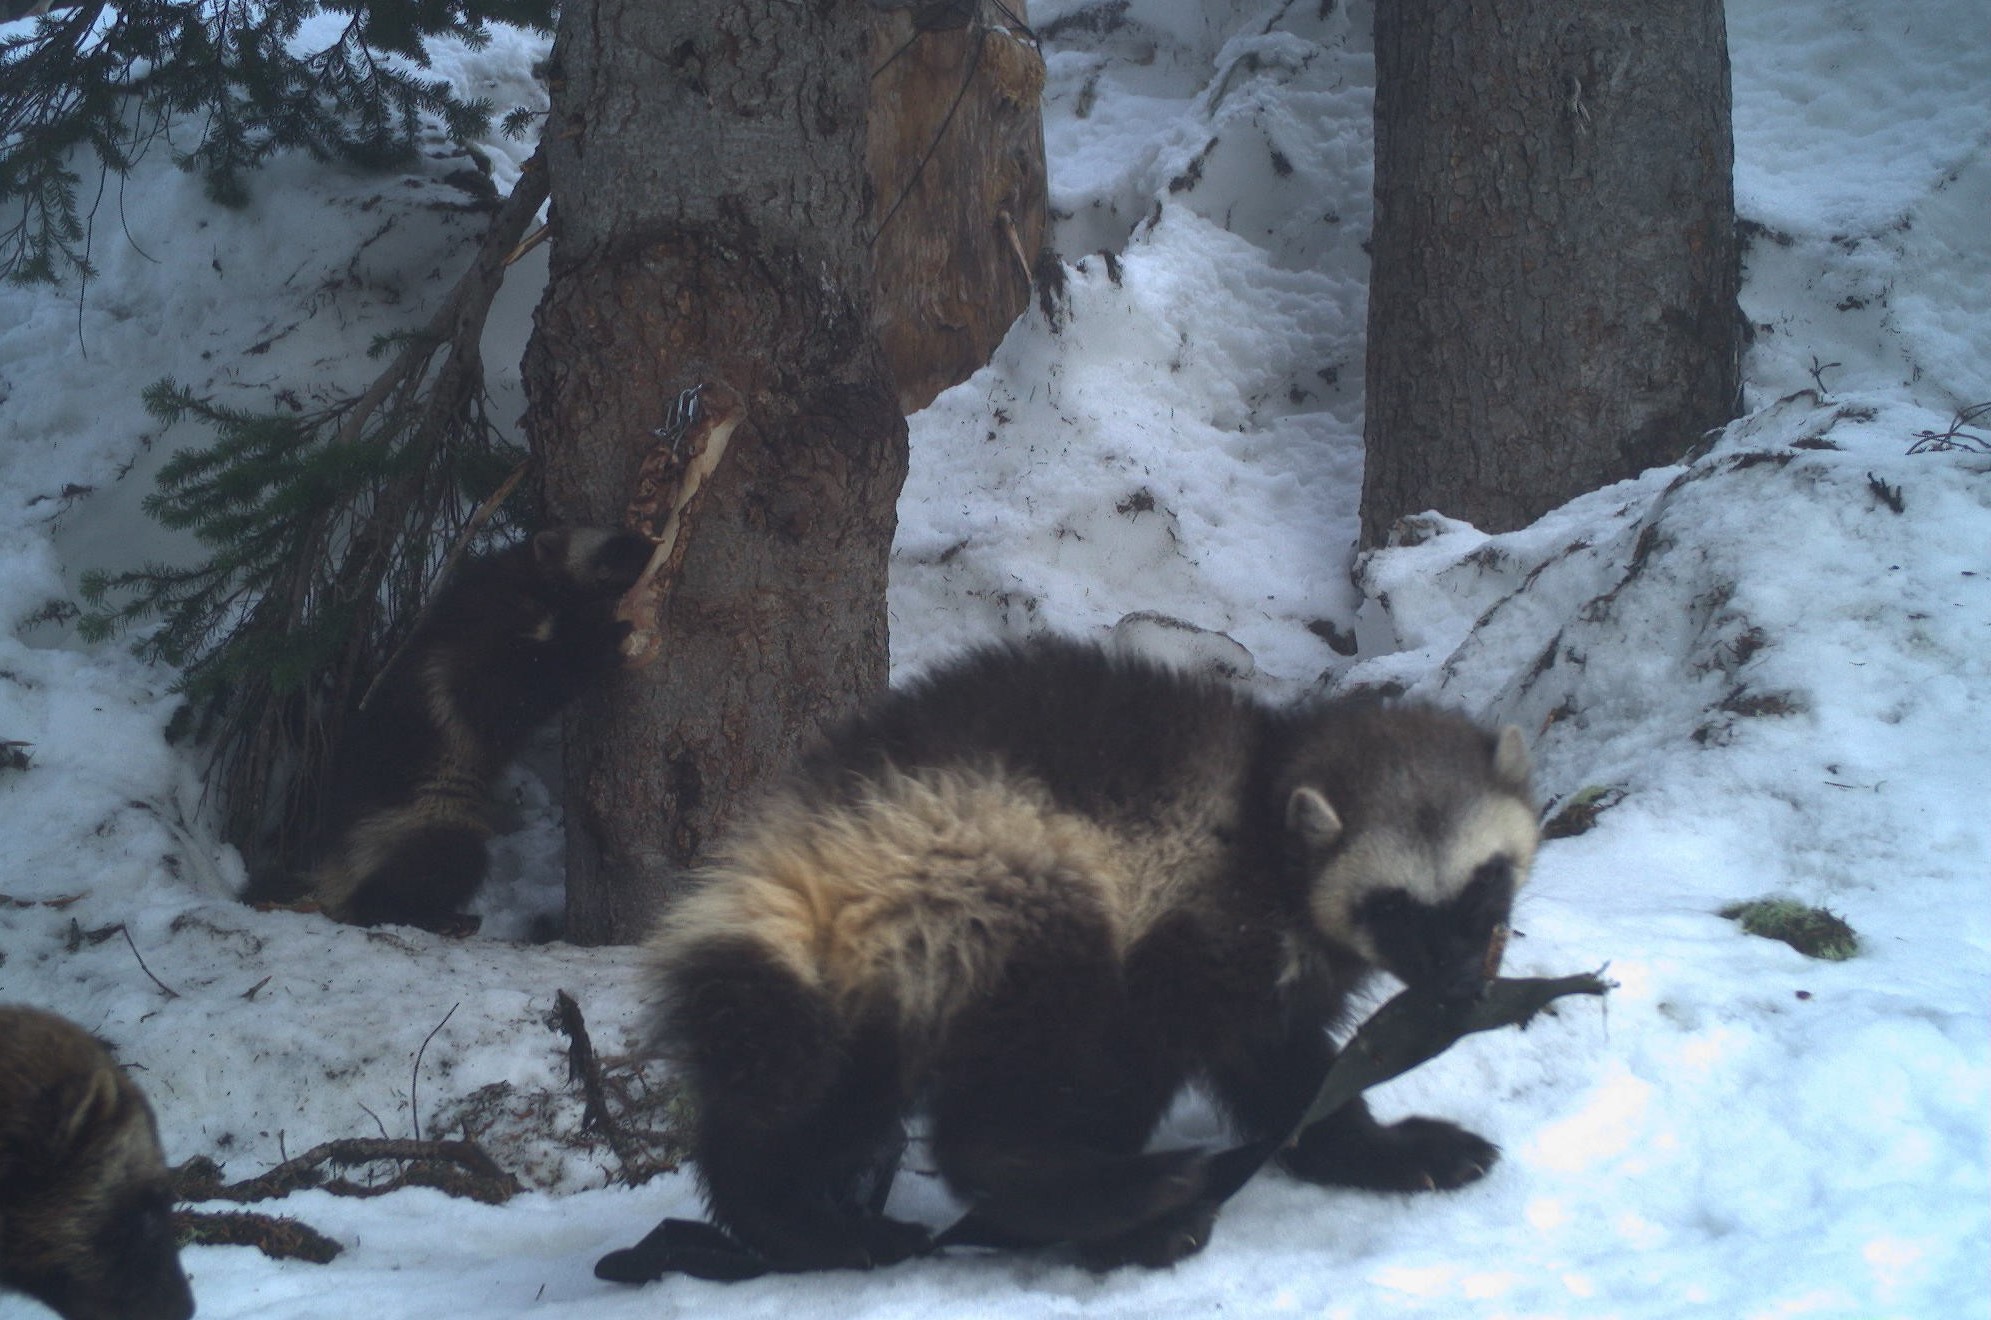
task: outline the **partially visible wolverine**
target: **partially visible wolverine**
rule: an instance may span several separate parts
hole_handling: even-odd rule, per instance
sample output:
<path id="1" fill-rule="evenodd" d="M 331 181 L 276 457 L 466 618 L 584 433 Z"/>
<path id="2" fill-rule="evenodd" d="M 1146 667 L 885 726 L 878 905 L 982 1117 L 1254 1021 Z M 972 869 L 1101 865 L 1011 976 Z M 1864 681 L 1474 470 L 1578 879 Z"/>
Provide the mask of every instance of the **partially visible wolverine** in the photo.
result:
<path id="1" fill-rule="evenodd" d="M 95 1039 L 65 1019 L 37 1009 L 0 1004 L 0 1288 L 18 1290 L 47 1305 L 66 1320 L 187 1320 L 196 1308 L 181 1267 L 171 1217 L 171 1196 L 153 1114 L 142 1094 Z"/>

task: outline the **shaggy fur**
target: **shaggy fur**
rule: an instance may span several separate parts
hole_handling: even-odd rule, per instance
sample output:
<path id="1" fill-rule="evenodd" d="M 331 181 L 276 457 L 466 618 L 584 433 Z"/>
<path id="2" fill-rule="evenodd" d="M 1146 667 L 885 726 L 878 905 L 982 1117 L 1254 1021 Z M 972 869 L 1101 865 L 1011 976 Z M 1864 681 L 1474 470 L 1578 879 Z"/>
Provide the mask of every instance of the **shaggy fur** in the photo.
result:
<path id="1" fill-rule="evenodd" d="M 1221 1196 L 1203 1151 L 1146 1151 L 1154 1126 L 1185 1083 L 1206 1081 L 1247 1141 L 1284 1136 L 1305 1109 L 1334 1054 L 1327 1032 L 1373 967 L 1449 994 L 1473 993 L 1494 970 L 1502 928 L 1537 841 L 1522 741 L 1428 707 L 1340 701 L 1271 708 L 1230 687 L 1063 640 L 983 650 L 885 699 L 827 739 L 745 823 L 653 940 L 662 1047 L 679 1061 L 699 1104 L 695 1152 L 714 1219 L 778 1268 L 864 1267 L 919 1251 L 924 1231 L 877 1213 L 909 1109 L 926 1107 L 938 1169 L 984 1224 L 1018 1243 L 1072 1242 L 1092 1265 L 1167 1264 L 1203 1246 Z M 1456 1186 L 1481 1176 L 1496 1157 L 1492 1145 L 1447 1123 L 1419 1118 L 1383 1128 L 1359 1102 L 1306 1132 L 1283 1162 L 1312 1181 L 1406 1190 Z"/>
<path id="2" fill-rule="evenodd" d="M 613 618 L 616 601 L 635 581 L 650 556 L 652 542 L 634 533 L 572 527 L 545 531 L 514 547 L 466 563 L 446 586 L 365 710 L 359 713 L 336 764 L 331 785 L 330 845 L 309 876 L 308 893 L 334 918 L 360 924 L 392 922 L 435 928 L 448 925 L 485 879 L 493 784 L 531 735 L 589 684 L 614 670 L 628 625 Z"/>
<path id="3" fill-rule="evenodd" d="M 193 1298 L 178 1261 L 168 1183 L 153 1116 L 143 1096 L 96 1040 L 59 1016 L 21 1006 L 0 1006 L 0 1286 L 26 1293 L 68 1320 L 185 1320 L 194 1313 Z"/>

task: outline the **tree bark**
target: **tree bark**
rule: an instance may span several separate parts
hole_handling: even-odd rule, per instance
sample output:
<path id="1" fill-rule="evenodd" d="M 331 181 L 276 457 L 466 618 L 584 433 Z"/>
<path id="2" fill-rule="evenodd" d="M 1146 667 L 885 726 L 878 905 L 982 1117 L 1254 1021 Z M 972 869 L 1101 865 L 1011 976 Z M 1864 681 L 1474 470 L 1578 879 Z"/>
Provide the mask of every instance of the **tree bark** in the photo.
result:
<path id="1" fill-rule="evenodd" d="M 554 521 L 618 524 L 655 429 L 680 391 L 703 382 L 723 383 L 741 398 L 745 415 L 710 483 L 665 620 L 663 659 L 628 673 L 569 712 L 566 745 L 568 939 L 591 944 L 640 938 L 681 873 L 734 810 L 812 732 L 882 685 L 886 675 L 885 579 L 906 455 L 905 426 L 873 325 L 866 177 L 869 13 L 860 0 L 807 5 L 747 0 L 712 6 L 616 0 L 564 4 L 553 57 L 554 113 L 546 129 L 554 233 L 551 275 L 527 354 L 528 426 Z"/>
<path id="2" fill-rule="evenodd" d="M 1721 0 L 1495 0 L 1487 5 L 1384 0 L 1377 3 L 1376 202 L 1369 321 L 1362 542 L 1381 545 L 1397 517 L 1433 508 L 1495 532 L 1524 525 L 1577 494 L 1677 459 L 1706 431 L 1734 417 L 1739 389 L 1738 260 L 1733 207 L 1729 69 Z"/>
<path id="3" fill-rule="evenodd" d="M 901 409 L 910 415 L 984 365 L 1031 297 L 1031 271 L 1047 237 L 1047 183 L 1041 114 L 1045 69 L 1038 52 L 1004 21 L 1027 21 L 1025 4 L 978 0 L 979 19 L 945 29 L 919 29 L 913 8 L 876 13 L 870 50 L 874 70 L 869 132 L 876 299 L 881 341 L 897 381 Z"/>

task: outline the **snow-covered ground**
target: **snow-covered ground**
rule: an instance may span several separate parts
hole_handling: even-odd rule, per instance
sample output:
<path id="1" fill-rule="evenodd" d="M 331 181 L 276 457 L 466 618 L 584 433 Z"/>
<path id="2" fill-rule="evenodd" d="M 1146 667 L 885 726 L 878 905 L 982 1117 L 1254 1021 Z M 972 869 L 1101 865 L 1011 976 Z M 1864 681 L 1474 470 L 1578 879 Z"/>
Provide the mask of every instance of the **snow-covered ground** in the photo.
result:
<path id="1" fill-rule="evenodd" d="M 170 1158 L 212 1155 L 239 1179 L 331 1137 L 481 1132 L 533 1188 L 500 1208 L 413 1189 L 366 1201 L 302 1192 L 274 1205 L 345 1244 L 333 1264 L 276 1263 L 244 1247 L 186 1252 L 203 1317 L 805 1315 L 905 1317 L 996 1315 L 1983 1316 L 1991 1306 L 1991 689 L 1991 454 L 1908 451 L 1991 391 L 1991 50 L 1977 0 L 1731 2 L 1739 206 L 1747 221 L 1748 415 L 1691 460 L 1580 498 L 1526 529 L 1494 538 L 1435 515 L 1422 542 L 1353 565 L 1370 175 L 1368 5 L 1136 0 L 1126 10 L 1038 0 L 1032 18 L 1051 35 L 1046 132 L 1070 296 L 1056 327 L 1033 310 L 986 370 L 916 417 L 891 602 L 895 670 L 910 672 L 973 640 L 1045 627 L 1097 634 L 1144 610 L 1230 636 L 1278 696 L 1318 681 L 1395 682 L 1531 731 L 1545 799 L 1612 790 L 1591 831 L 1547 844 L 1519 909 L 1510 972 L 1553 975 L 1609 963 L 1622 988 L 1520 1032 L 1479 1036 L 1377 1094 L 1378 1109 L 1455 1116 L 1506 1148 L 1492 1177 L 1446 1197 L 1341 1194 L 1264 1175 L 1229 1204 L 1209 1249 L 1172 1270 L 1093 1276 L 1050 1257 L 954 1255 L 878 1273 L 620 1288 L 591 1277 L 595 1258 L 698 1206 L 686 1174 L 614 1188 L 607 1152 L 587 1149 L 550 1004 L 562 987 L 578 997 L 604 1053 L 628 1049 L 641 1016 L 634 954 L 360 929 L 233 902 L 240 866 L 202 823 L 193 769 L 163 738 L 174 676 L 35 620 L 88 570 L 180 550 L 137 511 L 162 455 L 199 434 L 157 431 L 138 392 L 163 374 L 236 405 L 356 386 L 372 335 L 417 323 L 466 258 L 477 218 L 455 210 L 445 157 L 402 179 L 341 174 L 280 160 L 243 214 L 216 212 L 159 153 L 97 207 L 91 284 L 0 292 L 0 738 L 27 744 L 27 769 L 0 769 L 0 997 L 58 1009 L 110 1040 L 157 1105 Z M 557 889 L 557 837 L 544 783 L 523 771 L 511 783 L 535 825 L 506 843 L 485 929 L 505 934 Z M 1717 908 L 1770 893 L 1830 908 L 1860 932 L 1859 956 L 1827 964 L 1739 931 Z M 532 41 L 506 36 L 438 67 L 501 108 L 534 102 Z M 516 366 L 536 289 L 529 269 L 502 300 L 490 352 L 502 414 L 518 412 Z M 949 1210 L 915 1150 L 895 1208 L 939 1222 Z M 1170 1121 L 1173 1140 L 1213 1138 L 1213 1118 L 1192 1100 Z M 1325 624 L 1361 637 L 1353 659 L 1328 648 Z M 524 148 L 492 142 L 502 186 Z"/>

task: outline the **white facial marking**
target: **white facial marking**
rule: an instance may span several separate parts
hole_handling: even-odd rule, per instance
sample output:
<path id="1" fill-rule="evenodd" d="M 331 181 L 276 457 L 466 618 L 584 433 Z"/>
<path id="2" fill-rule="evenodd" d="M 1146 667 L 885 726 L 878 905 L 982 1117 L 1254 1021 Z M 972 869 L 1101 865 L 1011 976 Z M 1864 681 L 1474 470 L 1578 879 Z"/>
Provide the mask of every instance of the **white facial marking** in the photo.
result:
<path id="1" fill-rule="evenodd" d="M 1373 894 L 1396 889 L 1421 903 L 1437 907 L 1459 896 L 1483 864 L 1504 856 L 1512 865 L 1516 890 L 1525 882 L 1538 839 L 1534 813 L 1522 800 L 1502 795 L 1485 797 L 1445 837 L 1435 840 L 1416 839 L 1404 832 L 1374 827 L 1353 838 L 1316 877 L 1309 900 L 1317 928 L 1374 962 L 1378 951 L 1354 918 L 1361 901 Z"/>

